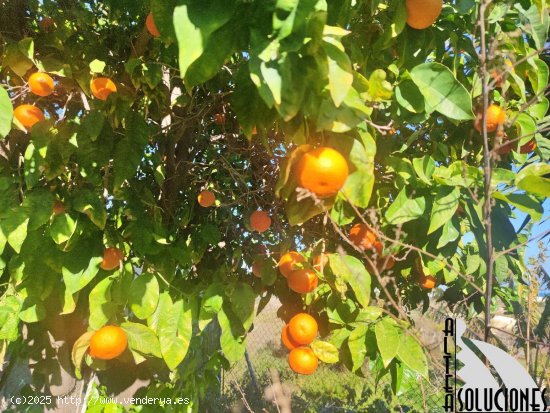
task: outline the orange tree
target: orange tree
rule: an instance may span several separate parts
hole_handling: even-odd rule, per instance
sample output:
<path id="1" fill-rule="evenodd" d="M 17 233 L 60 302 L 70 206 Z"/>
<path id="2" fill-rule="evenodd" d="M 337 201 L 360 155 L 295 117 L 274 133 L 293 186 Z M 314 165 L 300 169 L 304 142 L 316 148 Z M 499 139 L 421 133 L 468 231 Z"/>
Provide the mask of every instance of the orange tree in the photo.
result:
<path id="1" fill-rule="evenodd" d="M 391 373 L 396 390 L 405 370 L 427 377 L 429 364 L 410 321 L 410 309 L 428 307 L 432 287 L 445 285 L 443 298 L 451 308 L 489 315 L 498 299 L 511 306 L 516 285 L 522 283 L 523 255 L 531 226 L 543 217 L 543 201 L 550 192 L 549 144 L 545 138 L 548 72 L 544 47 L 548 30 L 548 11 L 542 1 L 460 1 L 282 0 L 20 1 L 12 2 L 1 17 L 0 114 L 0 354 L 9 355 L 28 346 L 34 333 L 47 331 L 50 320 L 70 320 L 75 375 L 113 368 L 118 363 L 150 363 L 156 370 L 149 394 L 187 394 L 191 411 L 221 368 L 244 357 L 247 332 L 254 327 L 254 316 L 274 294 L 283 303 L 279 315 L 287 322 L 300 311 L 310 313 L 319 323 L 319 336 L 307 351 L 309 367 L 321 362 L 339 362 L 358 374 L 367 364 L 379 377 Z M 282 253 L 300 251 L 287 281 L 275 268 Z M 92 339 L 109 357 L 93 358 L 88 348 Z M 510 221 L 520 211 L 527 215 L 518 229 Z M 303 293 L 289 289 L 290 278 Z M 218 338 L 215 346 L 205 345 L 212 336 Z"/>

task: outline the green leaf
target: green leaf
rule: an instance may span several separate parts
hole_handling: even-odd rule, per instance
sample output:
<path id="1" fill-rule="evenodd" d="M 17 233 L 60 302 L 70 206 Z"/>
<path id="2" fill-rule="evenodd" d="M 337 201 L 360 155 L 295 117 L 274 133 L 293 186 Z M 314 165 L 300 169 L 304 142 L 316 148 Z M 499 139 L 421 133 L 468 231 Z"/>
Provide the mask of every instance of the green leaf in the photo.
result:
<path id="1" fill-rule="evenodd" d="M 14 296 L 3 296 L 0 300 L 0 340 L 14 341 L 17 340 L 19 333 L 19 314 L 21 307 L 21 302 Z"/>
<path id="2" fill-rule="evenodd" d="M 369 327 L 365 324 L 359 324 L 351 333 L 348 338 L 348 345 L 350 353 L 352 360 L 352 371 L 358 370 L 363 364 L 367 353 L 366 342 L 366 335 Z"/>
<path id="3" fill-rule="evenodd" d="M 323 48 L 327 55 L 328 65 L 328 88 L 333 101 L 337 108 L 341 105 L 353 83 L 353 73 L 351 62 L 341 43 L 333 39 L 323 42 Z"/>
<path id="4" fill-rule="evenodd" d="M 375 102 L 383 101 L 391 99 L 393 94 L 393 90 L 392 86 L 386 79 L 387 75 L 385 71 L 381 69 L 376 69 L 370 76 L 368 82 L 368 92 L 369 100 Z"/>
<path id="5" fill-rule="evenodd" d="M 251 286 L 243 282 L 231 284 L 226 288 L 226 294 L 231 304 L 231 308 L 235 314 L 242 323 L 244 330 L 247 331 L 252 324 L 254 316 L 254 307 L 256 296 Z"/>
<path id="6" fill-rule="evenodd" d="M 331 254 L 329 257 L 331 271 L 350 285 L 356 296 L 358 302 L 365 308 L 369 306 L 371 287 L 371 276 L 365 268 L 361 261 L 354 257 L 348 255 L 342 256 L 339 254 Z"/>
<path id="7" fill-rule="evenodd" d="M 13 116 L 13 106 L 10 99 L 8 94 L 4 87 L 0 87 L 0 138 L 3 138 L 7 136 L 11 129 L 12 120 Z"/>
<path id="8" fill-rule="evenodd" d="M 538 202 L 536 198 L 528 194 L 504 194 L 496 190 L 493 194 L 494 199 L 499 199 L 512 205 L 516 207 L 522 211 L 528 213 L 531 217 L 531 219 L 535 222 L 539 221 L 542 217 L 544 212 L 542 205 Z"/>
<path id="9" fill-rule="evenodd" d="M 90 71 L 93 73 L 103 73 L 104 69 L 105 69 L 106 63 L 103 61 L 96 59 L 89 63 L 89 65 Z"/>
<path id="10" fill-rule="evenodd" d="M 115 317 L 116 304 L 111 301 L 111 290 L 115 277 L 113 276 L 109 276 L 98 283 L 92 290 L 89 295 L 89 311 L 90 313 L 88 322 L 92 329 L 97 330 L 104 326 L 111 319 Z"/>
<path id="11" fill-rule="evenodd" d="M 438 242 L 437 248 L 440 249 L 447 245 L 449 243 L 456 240 L 460 235 L 460 231 L 455 226 L 452 219 L 450 219 L 444 224 L 442 234 Z"/>
<path id="12" fill-rule="evenodd" d="M 456 120 L 470 120 L 474 118 L 471 99 L 469 94 L 465 87 L 458 81 L 450 70 L 445 66 L 439 63 L 433 62 L 421 64 L 413 68 L 410 74 L 413 81 L 418 87 L 425 99 L 426 111 L 430 113 L 437 111 L 451 119 Z"/>
<path id="13" fill-rule="evenodd" d="M 537 127 L 534 119 L 526 113 L 520 113 L 517 117 L 515 124 L 518 129 L 518 136 L 523 137 L 519 141 L 519 145 L 522 145 L 532 140 L 537 132 Z"/>
<path id="14" fill-rule="evenodd" d="M 175 30 L 179 48 L 179 62 L 181 77 L 191 86 L 208 80 L 215 75 L 233 49 L 233 37 L 237 31 L 233 25 L 228 24 L 234 13 L 236 4 L 235 0 L 213 0 L 206 3 L 195 0 L 185 4 L 176 6 L 173 14 Z"/>
<path id="15" fill-rule="evenodd" d="M 519 2 L 514 6 L 527 21 L 522 25 L 524 32 L 530 34 L 534 41 L 536 49 L 543 49 L 547 40 L 550 21 L 548 14 L 548 12 L 540 12 L 535 4 L 532 4 L 526 11 Z"/>
<path id="16" fill-rule="evenodd" d="M 36 296 L 30 296 L 25 298 L 23 302 L 19 313 L 19 317 L 23 322 L 28 323 L 34 323 L 43 320 L 46 316 L 46 309 L 43 302 L 41 298 Z"/>
<path id="17" fill-rule="evenodd" d="M 83 189 L 75 192 L 73 196 L 72 206 L 75 210 L 85 214 L 99 229 L 104 229 L 107 219 L 107 212 L 103 201 L 100 196 L 89 190 Z"/>
<path id="18" fill-rule="evenodd" d="M 400 363 L 395 362 L 390 365 L 390 372 L 392 381 L 391 384 L 393 394 L 397 394 L 400 390 L 403 378 L 403 371 L 404 369 L 402 364 Z"/>
<path id="19" fill-rule="evenodd" d="M 360 310 L 354 322 L 354 323 L 370 323 L 375 321 L 383 314 L 383 309 L 379 307 L 373 306 L 369 306 Z"/>
<path id="20" fill-rule="evenodd" d="M 20 51 L 24 56 L 30 60 L 33 60 L 34 56 L 34 39 L 30 38 L 31 37 L 27 37 L 22 39 L 18 42 L 18 47 Z"/>
<path id="21" fill-rule="evenodd" d="M 408 198 L 405 186 L 401 191 L 386 211 L 385 217 L 388 222 L 393 225 L 396 225 L 411 221 L 423 216 L 426 202 L 424 197 L 414 198 L 415 199 Z"/>
<path id="22" fill-rule="evenodd" d="M 7 239 L 2 230 L 1 225 L 0 228 L 0 255 L 2 254 L 5 248 L 6 242 L 7 244 Z"/>
<path id="23" fill-rule="evenodd" d="M 132 281 L 131 287 L 129 292 L 128 301 L 130 308 L 137 318 L 142 319 L 146 319 L 154 313 L 158 303 L 159 297 L 159 286 L 157 278 L 152 273 L 146 273 L 140 275 Z"/>
<path id="24" fill-rule="evenodd" d="M 55 216 L 52 222 L 50 229 L 50 234 L 52 238 L 56 244 L 61 244 L 69 240 L 74 233 L 76 229 L 77 225 L 77 221 L 73 220 L 71 216 L 67 213 L 63 213 Z"/>
<path id="25" fill-rule="evenodd" d="M 280 69 L 278 63 L 274 62 L 268 62 L 264 61 L 260 58 L 253 57 L 250 61 L 250 77 L 258 89 L 260 95 L 268 107 L 280 107 L 282 101 L 281 97 L 282 81 L 281 75 L 279 72 Z M 268 47 L 268 49 L 272 45 L 278 46 L 278 42 L 272 42 Z"/>
<path id="26" fill-rule="evenodd" d="M 103 129 L 104 124 L 105 120 L 105 115 L 101 112 L 97 110 L 90 111 L 83 119 L 81 125 L 80 130 L 89 136 L 92 142 L 95 141 L 100 134 Z"/>
<path id="27" fill-rule="evenodd" d="M 460 195 L 460 190 L 456 187 L 439 187 L 435 197 L 430 219 L 430 225 L 428 231 L 429 235 L 441 227 L 453 217 L 458 207 Z"/>
<path id="28" fill-rule="evenodd" d="M 544 91 L 547 86 L 549 77 L 549 70 L 548 66 L 541 58 L 535 58 L 531 60 L 528 60 L 529 66 L 527 73 L 532 86 L 536 95 L 541 95 Z M 545 110 L 539 118 L 539 119 L 543 117 L 546 112 Z M 546 108 L 548 104 L 546 99 Z M 545 98 L 542 99 L 544 103 Z M 531 106 L 528 110 L 531 110 Z M 545 105 L 543 104 L 543 108 Z"/>
<path id="29" fill-rule="evenodd" d="M 126 129 L 124 138 L 116 145 L 113 163 L 114 177 L 114 187 L 119 188 L 125 180 L 132 178 L 135 174 L 144 154 L 144 150 L 148 142 L 148 136 L 147 125 L 142 116 L 137 113 L 132 111 L 128 115 L 125 120 L 125 125 Z"/>
<path id="30" fill-rule="evenodd" d="M 36 66 L 40 71 L 64 77 L 72 77 L 73 73 L 71 67 L 71 66 L 68 62 L 64 62 L 56 58 L 57 55 L 55 53 L 50 55 L 40 56 L 40 60 L 36 59 L 35 58 Z"/>
<path id="31" fill-rule="evenodd" d="M 159 338 L 160 347 L 163 358 L 170 369 L 173 370 L 183 361 L 188 350 L 192 331 L 192 317 L 190 308 L 185 301 L 181 300 L 172 303 L 169 293 L 166 292 L 161 295 L 159 302 L 159 308 L 160 314 L 157 333 Z"/>
<path id="32" fill-rule="evenodd" d="M 533 194 L 548 197 L 550 196 L 550 179 L 545 177 L 550 173 L 550 165 L 546 164 L 536 163 L 534 164 L 530 164 L 519 172 L 516 177 L 515 184 L 518 189 L 527 191 Z"/>
<path id="33" fill-rule="evenodd" d="M 97 275 L 102 259 L 102 251 L 100 246 L 91 240 L 82 240 L 70 251 L 64 254 L 62 260 L 62 273 L 64 282 L 66 286 L 66 290 L 68 294 L 73 294 L 79 291 L 83 288 Z"/>
<path id="34" fill-rule="evenodd" d="M 246 342 L 244 338 L 244 334 L 238 334 L 243 331 L 234 331 L 234 321 L 232 322 L 223 307 L 218 313 L 218 321 L 221 329 L 220 344 L 225 357 L 231 363 L 238 361 L 243 358 L 246 348 Z"/>
<path id="35" fill-rule="evenodd" d="M 329 210 L 334 202 L 334 198 L 329 198 L 324 200 L 324 206 L 316 203 L 312 198 L 306 198 L 298 202 L 296 192 L 293 192 L 285 205 L 285 209 L 289 224 L 292 226 L 301 224 L 316 216 L 324 211 L 324 207 Z"/>
<path id="36" fill-rule="evenodd" d="M 262 283 L 269 286 L 273 285 L 276 281 L 278 277 L 277 271 L 268 260 L 264 260 L 262 263 L 261 268 L 261 275 Z"/>
<path id="37" fill-rule="evenodd" d="M 17 43 L 8 43 L 5 53 L 5 57 L 3 63 L 3 67 L 7 66 L 11 68 L 18 76 L 23 77 L 33 65 L 33 61 L 26 56 L 26 55 L 22 53 Z"/>
<path id="38" fill-rule="evenodd" d="M 130 322 L 124 322 L 119 326 L 127 333 L 128 343 L 128 347 L 132 350 L 143 355 L 151 355 L 159 358 L 163 357 L 160 351 L 160 345 L 158 339 L 153 330 L 142 324 Z"/>
<path id="39" fill-rule="evenodd" d="M 322 362 L 330 364 L 337 363 L 339 360 L 339 353 L 337 348 L 331 343 L 324 341 L 319 340 L 315 340 L 310 344 L 311 348 L 315 354 Z"/>
<path id="40" fill-rule="evenodd" d="M 222 307 L 224 298 L 225 286 L 219 283 L 213 283 L 208 286 L 205 291 L 202 299 L 199 314 L 199 330 L 202 331 L 218 313 Z"/>
<path id="41" fill-rule="evenodd" d="M 173 16 L 174 9 L 177 2 L 174 0 L 152 0 L 150 5 L 150 9 L 154 17 L 155 24 L 161 34 L 162 38 L 169 40 L 175 39 L 175 34 Z"/>
<path id="42" fill-rule="evenodd" d="M 82 361 L 88 350 L 91 338 L 95 331 L 90 331 L 81 335 L 75 342 L 72 349 L 71 354 L 71 359 L 75 368 L 75 374 L 78 379 L 81 379 L 82 377 L 81 371 Z"/>
<path id="43" fill-rule="evenodd" d="M 425 111 L 424 104 L 424 98 L 418 87 L 412 81 L 407 79 L 403 81 L 396 87 L 395 94 L 396 101 L 404 108 L 410 112 L 415 113 L 421 113 Z"/>
<path id="44" fill-rule="evenodd" d="M 201 227 L 200 231 L 200 235 L 203 240 L 210 245 L 214 245 L 218 243 L 221 239 L 221 234 L 219 230 L 215 225 L 211 224 L 203 224 Z"/>
<path id="45" fill-rule="evenodd" d="M 370 133 L 366 132 L 360 131 L 362 142 L 356 139 L 352 139 L 353 145 L 349 154 L 349 159 L 355 169 L 348 177 L 342 190 L 345 198 L 352 204 L 358 207 L 363 208 L 368 207 L 371 197 L 374 184 L 374 158 L 376 154 L 376 144 Z"/>
<path id="46" fill-rule="evenodd" d="M 397 357 L 407 366 L 427 379 L 428 377 L 428 366 L 426 356 L 422 348 L 412 335 L 408 334 L 404 334 L 401 339 L 397 353 Z"/>
<path id="47" fill-rule="evenodd" d="M 414 158 L 412 161 L 414 169 L 419 179 L 424 183 L 431 186 L 431 179 L 436 167 L 435 160 L 430 156 L 425 156 L 421 158 Z"/>
<path id="48" fill-rule="evenodd" d="M 43 189 L 37 189 L 39 190 L 28 191 L 22 205 L 23 208 L 26 212 L 30 219 L 29 218 L 28 230 L 32 231 L 37 229 L 49 221 L 53 210 L 47 206 L 53 206 L 55 198 L 51 192 Z"/>
<path id="49" fill-rule="evenodd" d="M 375 324 L 375 334 L 379 351 L 382 357 L 384 367 L 387 368 L 398 352 L 398 351 L 402 337 L 402 331 L 401 329 L 394 320 L 388 317 L 385 317 Z"/>
<path id="50" fill-rule="evenodd" d="M 297 115 L 302 108 L 306 89 L 306 84 L 303 78 L 298 75 L 302 70 L 304 63 L 299 57 L 294 54 L 287 54 L 280 62 L 278 71 L 281 77 L 281 104 L 276 108 L 284 121 L 289 121 Z"/>
<path id="51" fill-rule="evenodd" d="M 342 197 L 338 197 L 336 200 L 334 205 L 330 212 L 331 218 L 338 225 L 342 226 L 347 225 L 354 221 L 356 217 L 355 212 L 351 206 Z"/>
<path id="52" fill-rule="evenodd" d="M 40 153 L 38 149 L 37 150 L 32 142 L 27 146 L 24 155 L 24 171 L 25 183 L 28 188 L 32 188 L 37 185 L 42 174 L 41 169 L 43 168 L 44 160 Z"/>
<path id="53" fill-rule="evenodd" d="M 23 208 L 9 209 L 0 221 L 0 228 L 10 246 L 14 249 L 16 253 L 20 253 L 21 247 L 27 236 L 27 230 L 29 219 Z"/>

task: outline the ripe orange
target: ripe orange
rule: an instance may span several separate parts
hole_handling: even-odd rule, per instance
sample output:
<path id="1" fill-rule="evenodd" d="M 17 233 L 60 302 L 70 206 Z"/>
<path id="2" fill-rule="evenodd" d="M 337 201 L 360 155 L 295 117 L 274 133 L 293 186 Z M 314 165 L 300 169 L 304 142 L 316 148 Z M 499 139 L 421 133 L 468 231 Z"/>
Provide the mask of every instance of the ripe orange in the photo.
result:
<path id="1" fill-rule="evenodd" d="M 271 225 L 271 219 L 269 215 L 265 211 L 257 210 L 251 214 L 250 219 L 250 224 L 253 230 L 257 231 L 261 233 L 269 229 Z"/>
<path id="2" fill-rule="evenodd" d="M 14 117 L 27 129 L 31 129 L 37 122 L 44 121 L 45 117 L 42 111 L 38 108 L 32 105 L 28 104 L 22 104 L 14 109 Z"/>
<path id="3" fill-rule="evenodd" d="M 214 116 L 214 120 L 215 124 L 219 125 L 223 125 L 225 122 L 225 114 L 221 113 L 216 113 Z"/>
<path id="4" fill-rule="evenodd" d="M 90 84 L 90 88 L 92 93 L 95 98 L 102 100 L 107 100 L 108 96 L 112 93 L 117 92 L 117 88 L 115 84 L 111 79 L 104 77 L 99 77 L 91 80 Z"/>
<path id="5" fill-rule="evenodd" d="M 387 270 L 391 270 L 394 267 L 395 263 L 395 258 L 391 255 L 389 256 L 381 256 L 378 260 L 378 265 L 379 271 Z"/>
<path id="6" fill-rule="evenodd" d="M 532 152 L 536 150 L 537 146 L 535 139 L 533 139 L 531 140 L 520 147 L 520 153 L 523 154 L 527 154 Z"/>
<path id="7" fill-rule="evenodd" d="M 284 277 L 288 277 L 289 274 L 294 271 L 299 269 L 296 264 L 304 263 L 306 260 L 302 255 L 295 251 L 291 251 L 282 255 L 278 265 L 279 266 L 279 270 Z"/>
<path id="8" fill-rule="evenodd" d="M 253 275 L 257 277 L 257 278 L 261 278 L 263 262 L 260 260 L 256 260 L 258 261 L 254 261 L 252 265 L 252 271 Z"/>
<path id="9" fill-rule="evenodd" d="M 436 281 L 434 277 L 430 275 L 424 275 L 421 279 L 420 281 L 420 285 L 425 289 L 432 289 L 435 287 L 436 283 Z"/>
<path id="10" fill-rule="evenodd" d="M 308 375 L 314 373 L 318 366 L 318 359 L 314 352 L 308 347 L 298 347 L 291 351 L 288 357 L 288 362 L 291 369 L 296 373 L 301 374 Z"/>
<path id="11" fill-rule="evenodd" d="M 160 33 L 156 25 L 151 11 L 147 16 L 146 21 L 146 27 L 149 33 L 154 37 L 159 37 Z"/>
<path id="12" fill-rule="evenodd" d="M 441 13 L 443 4 L 443 0 L 406 0 L 407 18 L 407 24 L 414 29 L 424 29 L 432 25 L 437 19 Z"/>
<path id="13" fill-rule="evenodd" d="M 293 291 L 302 294 L 308 293 L 312 291 L 317 287 L 318 283 L 318 278 L 314 271 L 309 269 L 303 269 L 301 270 L 297 270 L 290 273 L 287 278 L 287 283 L 289 288 Z"/>
<path id="14" fill-rule="evenodd" d="M 491 104 L 487 109 L 486 121 L 487 127 L 487 132 L 493 132 L 497 130 L 499 126 L 504 124 L 506 120 L 506 114 L 504 110 L 499 106 L 495 104 Z M 481 133 L 482 131 L 482 127 L 481 123 L 482 119 L 482 113 L 481 110 L 478 114 L 474 123 L 474 126 L 477 131 Z"/>
<path id="15" fill-rule="evenodd" d="M 57 216 L 66 212 L 66 210 L 65 206 L 63 202 L 59 200 L 56 200 L 53 205 L 52 209 L 52 213 Z"/>
<path id="16" fill-rule="evenodd" d="M 344 185 L 349 173 L 349 169 L 346 159 L 337 151 L 328 147 L 320 147 L 304 154 L 296 165 L 295 174 L 298 185 L 311 191 L 319 198 L 326 198 L 336 195 Z"/>
<path id="17" fill-rule="evenodd" d="M 318 326 L 317 322 L 314 317 L 306 313 L 298 313 L 289 321 L 288 326 L 288 331 L 289 335 L 292 340 L 300 345 L 307 345 L 311 343 L 316 337 L 318 333 Z"/>
<path id="18" fill-rule="evenodd" d="M 215 203 L 216 198 L 214 193 L 208 190 L 203 190 L 198 196 L 198 202 L 201 206 L 206 208 L 211 206 Z"/>
<path id="19" fill-rule="evenodd" d="M 320 272 L 323 272 L 324 268 L 328 265 L 329 259 L 328 254 L 324 253 L 321 253 L 313 258 L 313 268 Z"/>
<path id="20" fill-rule="evenodd" d="M 298 343 L 290 336 L 289 331 L 289 325 L 285 325 L 282 330 L 281 335 L 281 340 L 283 344 L 288 350 L 292 350 L 300 346 L 300 344 Z"/>
<path id="21" fill-rule="evenodd" d="M 36 95 L 44 97 L 48 96 L 52 94 L 54 90 L 54 81 L 51 76 L 45 73 L 39 72 L 34 72 L 29 78 L 28 82 L 31 92 Z"/>
<path id="22" fill-rule="evenodd" d="M 348 237 L 355 245 L 361 249 L 366 250 L 376 250 L 377 254 L 381 254 L 383 247 L 381 243 L 378 239 L 376 235 L 371 231 L 367 225 L 361 223 L 353 226 L 351 229 Z"/>
<path id="23" fill-rule="evenodd" d="M 124 352 L 127 346 L 127 337 L 125 332 L 119 326 L 104 326 L 93 334 L 90 340 L 89 352 L 91 357 L 104 360 L 109 360 L 117 357 Z"/>
<path id="24" fill-rule="evenodd" d="M 124 257 L 123 253 L 119 248 L 108 247 L 104 251 L 103 259 L 101 265 L 100 265 L 102 269 L 109 271 L 119 267 Z"/>

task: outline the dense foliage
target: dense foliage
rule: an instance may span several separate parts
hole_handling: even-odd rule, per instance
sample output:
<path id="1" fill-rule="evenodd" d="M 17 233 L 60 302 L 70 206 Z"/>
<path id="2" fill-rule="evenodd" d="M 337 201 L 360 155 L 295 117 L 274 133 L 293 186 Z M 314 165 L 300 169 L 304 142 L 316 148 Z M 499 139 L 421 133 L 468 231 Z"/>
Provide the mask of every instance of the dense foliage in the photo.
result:
<path id="1" fill-rule="evenodd" d="M 190 412 L 223 365 L 243 358 L 247 331 L 253 328 L 254 316 L 274 294 L 283 303 L 279 315 L 287 321 L 297 312 L 306 310 L 318 320 L 321 337 L 311 345 L 322 362 L 340 362 L 357 373 L 367 366 L 382 375 L 391 373 L 397 389 L 405 368 L 426 377 L 429 365 L 420 343 L 410 333 L 409 310 L 429 307 L 430 292 L 418 282 L 427 275 L 446 287 L 442 297 L 451 307 L 475 313 L 483 312 L 487 265 L 487 227 L 483 207 L 487 195 L 483 178 L 491 172 L 491 220 L 494 255 L 494 299 L 511 305 L 522 282 L 524 246 L 532 225 L 542 219 L 544 198 L 550 194 L 550 146 L 543 132 L 548 125 L 548 66 L 542 58 L 550 20 L 545 0 L 492 1 L 485 15 L 486 60 L 480 61 L 479 1 L 469 0 L 446 2 L 437 23 L 421 31 L 408 27 L 405 1 L 343 0 L 228 0 L 74 1 L 28 0 L 11 12 L 14 27 L 0 29 L 0 347 L 2 354 L 29 342 L 24 325 L 46 330 L 47 319 L 71 320 L 74 365 L 78 376 L 84 369 L 105 370 L 122 363 L 152 363 L 157 371 L 150 393 L 191 395 Z M 316 146 L 332 146 L 346 157 L 351 170 L 344 187 L 336 196 L 321 199 L 297 187 L 294 170 L 302 154 Z M 299 250 L 309 259 L 323 251 L 331 254 L 314 293 L 300 295 L 290 290 L 275 266 L 281 252 Z M 127 334 L 129 351 L 114 361 L 95 360 L 87 353 L 91 333 L 108 324 L 120 326 Z M 489 147 L 484 149 L 483 128 L 475 129 L 483 103 L 483 89 L 490 100 L 506 110 L 506 122 L 494 132 L 486 131 Z M 347 236 L 352 224 L 366 223 L 383 245 L 380 251 L 360 251 Z M 50 74 L 56 81 L 54 94 L 42 98 L 28 91 L 28 77 L 36 70 Z M 47 118 L 26 129 L 13 115 L 13 108 L 25 103 L 41 108 Z M 118 89 L 104 100 L 92 97 L 89 82 L 98 77 L 110 77 Z M 251 229 L 248 216 L 257 209 L 270 213 L 272 226 L 261 234 Z M 123 251 L 124 262 L 110 271 L 101 267 L 105 248 L 110 247 Z M 199 206 L 196 196 L 208 188 L 218 199 L 211 208 Z M 144 24 L 150 10 L 161 36 L 153 38 Z M 510 222 L 518 210 L 529 214 L 518 230 Z M 252 275 L 252 263 L 261 259 L 260 278 Z M 484 168 L 485 156 L 492 156 L 491 169 Z M 389 256 L 396 264 L 390 269 L 383 269 Z"/>

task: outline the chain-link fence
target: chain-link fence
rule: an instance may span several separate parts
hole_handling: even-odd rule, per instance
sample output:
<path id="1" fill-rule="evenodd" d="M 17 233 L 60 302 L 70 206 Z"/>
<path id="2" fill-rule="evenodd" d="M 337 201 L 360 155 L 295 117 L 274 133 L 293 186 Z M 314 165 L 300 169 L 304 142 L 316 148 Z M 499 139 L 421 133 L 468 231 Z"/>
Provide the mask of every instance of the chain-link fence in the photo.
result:
<path id="1" fill-rule="evenodd" d="M 221 375 L 219 393 L 209 396 L 206 401 L 208 411 L 255 412 L 285 412 L 283 405 L 288 402 L 293 412 L 365 412 L 369 413 L 400 412 L 411 412 L 434 413 L 443 412 L 444 385 L 442 376 L 433 374 L 429 380 L 419 380 L 415 377 L 404 380 L 401 388 L 394 394 L 391 387 L 391 378 L 389 374 L 377 383 L 375 377 L 366 372 L 364 378 L 352 373 L 339 363 L 332 365 L 321 363 L 315 373 L 309 376 L 297 375 L 290 370 L 287 363 L 288 352 L 280 342 L 280 333 L 284 324 L 276 315 L 276 305 L 268 306 L 255 320 L 253 331 L 248 335 L 246 358 Z"/>

